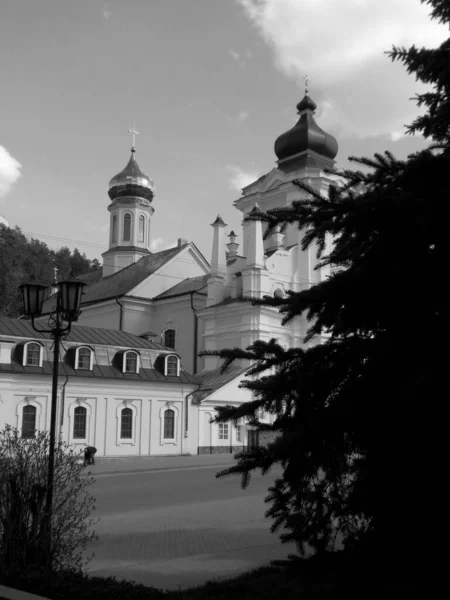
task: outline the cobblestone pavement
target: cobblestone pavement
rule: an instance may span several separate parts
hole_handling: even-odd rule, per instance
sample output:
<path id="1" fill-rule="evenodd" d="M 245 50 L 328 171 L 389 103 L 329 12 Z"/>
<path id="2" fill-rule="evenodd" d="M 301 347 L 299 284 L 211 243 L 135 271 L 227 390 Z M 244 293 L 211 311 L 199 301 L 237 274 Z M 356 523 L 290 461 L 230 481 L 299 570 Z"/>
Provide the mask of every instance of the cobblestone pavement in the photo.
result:
<path id="1" fill-rule="evenodd" d="M 249 489 L 242 491 L 238 482 L 211 481 L 211 475 L 206 470 L 196 471 L 195 475 L 189 470 L 183 473 L 179 472 L 163 474 L 132 477 L 128 475 L 123 477 L 123 485 L 130 488 L 130 507 L 119 510 L 108 510 L 95 529 L 100 538 L 99 544 L 89 550 L 97 553 L 89 568 L 93 575 L 113 575 L 162 588 L 174 589 L 201 584 L 210 579 L 230 576 L 268 563 L 273 559 L 285 557 L 296 549 L 281 545 L 277 534 L 270 534 L 270 522 L 263 516 L 268 507 L 263 502 L 270 480 L 257 475 Z M 138 494 L 144 499 L 157 497 L 155 487 L 163 484 L 172 496 L 177 493 L 174 483 L 179 487 L 177 504 L 161 505 L 159 498 L 153 501 L 159 505 L 143 506 Z M 108 478 L 101 480 L 101 493 L 106 494 L 108 490 Z M 187 485 L 190 498 L 183 504 L 183 491 Z M 114 496 L 118 495 L 118 479 L 114 476 Z M 194 480 L 196 488 L 189 486 Z M 221 494 L 228 494 L 227 498 L 221 498 Z M 193 497 L 198 488 L 197 498 Z M 100 498 L 100 505 L 105 501 Z"/>

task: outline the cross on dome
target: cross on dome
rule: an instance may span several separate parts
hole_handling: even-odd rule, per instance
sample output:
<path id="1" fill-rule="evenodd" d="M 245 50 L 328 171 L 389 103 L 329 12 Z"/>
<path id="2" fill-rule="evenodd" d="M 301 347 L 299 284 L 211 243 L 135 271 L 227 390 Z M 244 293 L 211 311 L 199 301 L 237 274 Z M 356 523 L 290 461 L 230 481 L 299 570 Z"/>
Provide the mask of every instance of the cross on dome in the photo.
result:
<path id="1" fill-rule="evenodd" d="M 303 76 L 303 78 L 305 82 L 305 94 L 308 95 L 308 87 L 310 80 L 310 79 L 307 73 Z"/>
<path id="2" fill-rule="evenodd" d="M 135 149 L 135 147 L 136 135 L 140 135 L 140 134 L 136 129 L 135 125 L 133 125 L 131 129 L 128 129 L 128 132 L 132 134 L 132 151 L 136 150 Z"/>

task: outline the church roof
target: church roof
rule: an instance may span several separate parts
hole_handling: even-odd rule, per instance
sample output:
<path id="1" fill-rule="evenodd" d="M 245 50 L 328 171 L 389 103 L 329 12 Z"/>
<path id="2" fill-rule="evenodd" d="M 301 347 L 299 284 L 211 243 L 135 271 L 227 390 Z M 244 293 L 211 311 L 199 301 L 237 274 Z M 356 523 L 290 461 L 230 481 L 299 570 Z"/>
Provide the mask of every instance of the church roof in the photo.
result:
<path id="1" fill-rule="evenodd" d="M 92 283 L 82 275 L 78 278 L 88 284 L 84 289 L 82 300 L 82 304 L 99 302 L 117 297 L 124 296 L 183 250 L 188 244 L 171 248 L 155 253 L 149 255 L 111 275 L 101 279 Z M 43 312 L 50 311 L 55 302 L 52 296 L 44 302 Z"/>
<path id="2" fill-rule="evenodd" d="M 205 370 L 195 375 L 201 382 L 201 388 L 193 394 L 193 400 L 199 403 L 225 385 L 237 378 L 243 376 L 250 367 L 249 366 L 243 367 L 236 364 L 231 366 L 222 374 L 220 368 L 212 370 Z"/>
<path id="3" fill-rule="evenodd" d="M 198 292 L 206 286 L 209 278 L 210 278 L 210 274 L 205 275 L 193 278 L 188 278 L 177 284 L 154 298 L 154 300 L 158 300 L 171 297 L 184 295 L 196 292 Z"/>
<path id="4" fill-rule="evenodd" d="M 99 328 L 76 325 L 72 325 L 71 332 L 67 337 L 67 341 L 76 343 L 93 344 L 131 348 L 141 348 L 157 350 L 174 351 L 161 344 L 123 331 L 109 329 Z M 50 334 L 46 333 L 37 333 L 32 327 L 31 322 L 21 319 L 14 319 L 3 316 L 0 320 L 0 335 L 20 337 L 35 339 L 50 339 Z"/>

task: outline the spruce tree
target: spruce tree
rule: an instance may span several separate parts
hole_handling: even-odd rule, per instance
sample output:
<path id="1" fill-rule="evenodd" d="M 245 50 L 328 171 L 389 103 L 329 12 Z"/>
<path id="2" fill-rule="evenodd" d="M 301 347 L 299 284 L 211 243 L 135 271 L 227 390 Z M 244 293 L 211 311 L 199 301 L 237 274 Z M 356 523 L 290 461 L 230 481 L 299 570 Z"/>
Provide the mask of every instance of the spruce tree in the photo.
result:
<path id="1" fill-rule="evenodd" d="M 431 142 L 428 148 L 398 161 L 389 151 L 371 158 L 349 158 L 365 168 L 341 172 L 345 185 L 330 188 L 327 198 L 299 180 L 295 184 L 303 197 L 288 207 L 253 216 L 267 223 L 266 237 L 276 225 L 295 223 L 304 231 L 303 250 L 318 242 L 319 266 L 332 265 L 333 275 L 302 293 L 288 292 L 286 298 L 243 299 L 250 303 L 278 308 L 285 324 L 305 313 L 310 323 L 306 342 L 328 336 L 323 343 L 285 350 L 275 340 L 258 342 L 244 350 L 238 348 L 207 353 L 223 357 L 222 370 L 239 358 L 253 361 L 242 386 L 254 392 L 255 401 L 238 407 L 217 407 L 217 422 L 244 420 L 274 433 L 271 444 L 237 455 L 237 464 L 217 476 L 240 473 L 245 487 L 256 468 L 266 472 L 274 465 L 282 465 L 282 475 L 269 490 L 267 516 L 273 519 L 272 531 L 281 531 L 282 541 L 296 541 L 301 553 L 309 546 L 318 554 L 333 549 L 337 532 L 350 555 L 363 556 L 367 567 L 414 578 L 416 566 L 435 549 L 426 535 L 440 515 L 437 506 L 444 491 L 432 469 L 441 456 L 438 428 L 449 393 L 447 373 L 450 294 L 447 286 L 450 178 L 450 39 L 435 49 L 395 48 L 388 54 L 392 60 L 400 60 L 418 80 L 432 85 L 432 90 L 417 97 L 418 105 L 427 109 L 408 129 L 409 134 L 420 133 Z M 450 7 L 444 0 L 424 0 L 432 6 L 432 18 L 450 24 Z M 261 411 L 276 416 L 272 426 L 259 422 Z M 327 255 L 326 239 L 335 241 Z"/>

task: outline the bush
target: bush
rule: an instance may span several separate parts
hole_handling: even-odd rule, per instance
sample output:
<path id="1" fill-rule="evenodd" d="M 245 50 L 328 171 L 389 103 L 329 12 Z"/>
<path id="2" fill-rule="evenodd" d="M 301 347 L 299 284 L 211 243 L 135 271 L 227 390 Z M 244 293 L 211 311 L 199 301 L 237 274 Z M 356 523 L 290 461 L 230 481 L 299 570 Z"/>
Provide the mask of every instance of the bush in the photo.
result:
<path id="1" fill-rule="evenodd" d="M 86 490 L 94 481 L 90 475 L 81 477 L 82 465 L 77 464 L 77 457 L 64 441 L 57 444 L 55 455 L 53 494 L 53 508 L 51 518 L 51 540 L 47 534 L 45 505 L 48 488 L 47 482 L 49 445 L 49 434 L 41 431 L 34 438 L 22 439 L 18 430 L 8 425 L 0 434 L 0 569 L 18 570 L 22 572 L 31 567 L 52 566 L 53 570 L 66 569 L 82 571 L 93 556 L 83 559 L 83 551 L 98 537 L 89 529 L 94 523 L 90 516 L 95 507 L 93 498 Z"/>
<path id="2" fill-rule="evenodd" d="M 118 581 L 113 577 L 104 578 L 100 577 L 89 577 L 78 571 L 70 570 L 54 572 L 43 569 L 27 572 L 14 572 L 4 573 L 0 578 L 0 584 L 45 597 L 51 600 L 125 600 L 129 599 L 138 600 L 157 600 L 168 597 L 166 593 L 151 587 L 127 581 Z"/>

